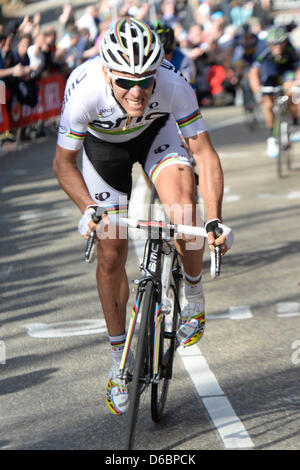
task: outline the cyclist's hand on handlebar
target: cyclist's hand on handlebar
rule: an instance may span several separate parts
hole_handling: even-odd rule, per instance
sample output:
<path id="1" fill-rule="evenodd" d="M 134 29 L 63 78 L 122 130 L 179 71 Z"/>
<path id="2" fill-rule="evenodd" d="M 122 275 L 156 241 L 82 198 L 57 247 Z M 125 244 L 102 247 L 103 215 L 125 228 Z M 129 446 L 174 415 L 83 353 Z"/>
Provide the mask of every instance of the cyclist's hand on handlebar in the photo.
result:
<path id="1" fill-rule="evenodd" d="M 211 251 L 215 251 L 215 246 L 220 246 L 221 255 L 224 255 L 231 247 L 234 239 L 232 231 L 229 227 L 221 223 L 219 219 L 213 219 L 206 222 L 205 227 L 208 234 L 208 244 Z"/>
<path id="2" fill-rule="evenodd" d="M 110 222 L 107 213 L 104 209 L 99 206 L 95 205 L 89 205 L 85 210 L 78 224 L 78 230 L 83 236 L 87 240 L 89 239 L 91 232 L 94 232 L 94 239 L 97 239 L 96 234 L 97 226 L 100 221 L 104 224 L 103 227 L 107 226 Z"/>
<path id="3" fill-rule="evenodd" d="M 78 226 L 78 230 L 81 235 L 87 240 L 88 239 L 91 232 L 91 231 L 96 230 L 96 228 L 97 224 L 94 222 L 92 218 L 96 211 L 93 207 L 89 206 L 88 206 L 79 221 Z"/>

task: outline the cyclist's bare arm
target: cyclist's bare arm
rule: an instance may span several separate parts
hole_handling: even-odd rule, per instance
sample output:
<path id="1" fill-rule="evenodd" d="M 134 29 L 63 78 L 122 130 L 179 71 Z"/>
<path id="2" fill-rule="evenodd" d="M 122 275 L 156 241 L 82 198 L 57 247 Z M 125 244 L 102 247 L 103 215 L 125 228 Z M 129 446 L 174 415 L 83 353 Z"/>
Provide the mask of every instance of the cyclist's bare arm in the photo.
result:
<path id="1" fill-rule="evenodd" d="M 260 73 L 258 68 L 254 66 L 253 65 L 250 69 L 249 74 L 249 83 L 252 90 L 254 94 L 255 94 L 259 93 L 261 85 L 260 77 Z"/>
<path id="2" fill-rule="evenodd" d="M 199 186 L 206 210 L 206 216 L 207 220 L 219 219 L 222 220 L 222 203 L 224 184 L 223 177 L 223 173 L 218 155 L 213 147 L 208 133 L 205 132 L 186 139 L 188 145 L 194 157 L 199 173 Z M 215 239 L 211 231 L 208 235 L 208 243 L 212 250 L 214 245 L 219 245 L 224 243 L 226 238 L 224 234 L 216 240 Z M 223 255 L 227 248 L 224 246 L 222 253 Z"/>
<path id="3" fill-rule="evenodd" d="M 53 165 L 53 169 L 62 188 L 79 208 L 83 214 L 88 205 L 95 205 L 95 201 L 91 198 L 81 173 L 77 166 L 76 162 L 79 151 L 65 149 L 57 145 Z M 97 225 L 90 221 L 89 227 L 93 230 Z"/>

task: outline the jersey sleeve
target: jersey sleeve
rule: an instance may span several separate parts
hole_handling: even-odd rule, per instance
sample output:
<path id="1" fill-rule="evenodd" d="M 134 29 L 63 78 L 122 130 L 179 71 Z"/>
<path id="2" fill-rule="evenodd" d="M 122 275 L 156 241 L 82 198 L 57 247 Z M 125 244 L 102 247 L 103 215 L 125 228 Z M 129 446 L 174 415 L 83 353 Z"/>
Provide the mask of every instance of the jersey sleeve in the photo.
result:
<path id="1" fill-rule="evenodd" d="M 179 77 L 178 84 L 176 85 L 175 92 L 173 99 L 173 114 L 178 126 L 184 137 L 188 138 L 206 131 L 206 126 L 201 113 L 199 107 L 195 91 L 192 88 L 183 77 Z"/>
<path id="2" fill-rule="evenodd" d="M 67 103 L 66 104 L 64 100 L 62 115 L 61 113 L 58 135 L 57 143 L 60 147 L 71 150 L 80 150 L 85 137 L 90 119 L 86 112 L 83 109 L 82 105 L 73 101 L 72 103 Z"/>

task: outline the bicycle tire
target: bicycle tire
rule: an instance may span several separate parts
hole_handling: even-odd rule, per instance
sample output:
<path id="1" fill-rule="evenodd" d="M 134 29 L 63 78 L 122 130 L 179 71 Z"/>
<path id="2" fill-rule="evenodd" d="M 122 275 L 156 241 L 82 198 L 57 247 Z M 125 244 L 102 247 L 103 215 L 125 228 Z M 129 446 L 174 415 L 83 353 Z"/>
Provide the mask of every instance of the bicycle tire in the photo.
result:
<path id="1" fill-rule="evenodd" d="M 290 135 L 289 122 L 287 118 L 286 118 L 282 120 L 281 127 L 281 138 L 283 149 L 283 163 L 286 168 L 288 171 L 291 167 L 290 149 L 291 147 Z M 282 171 L 282 176 L 284 176 L 283 173 Z"/>
<path id="2" fill-rule="evenodd" d="M 254 105 L 252 107 L 248 106 L 244 106 L 244 111 L 246 126 L 250 129 L 248 130 L 252 131 L 256 130 L 258 126 L 258 122 L 257 111 Z"/>
<path id="3" fill-rule="evenodd" d="M 171 332 L 166 333 L 164 321 L 160 334 L 160 345 L 159 368 L 159 373 L 160 379 L 158 383 L 152 383 L 151 390 L 151 417 L 154 422 L 159 422 L 163 415 L 167 399 L 170 379 L 172 378 L 172 374 L 174 355 L 176 347 L 176 332 L 178 328 L 180 309 L 179 299 L 180 277 L 180 273 L 178 272 L 179 262 L 177 253 L 174 258 L 173 271 L 177 270 L 177 275 L 174 275 L 173 295 L 174 293 L 173 305 L 171 314 Z M 151 324 L 150 329 L 152 336 L 151 341 L 153 341 L 154 324 Z M 168 342 L 168 349 L 166 347 Z M 153 323 L 152 319 L 149 320 Z"/>
<path id="4" fill-rule="evenodd" d="M 284 175 L 284 166 L 286 163 L 287 169 L 289 166 L 289 136 L 288 121 L 285 119 L 280 119 L 279 126 L 279 141 L 278 164 L 278 175 L 281 179 Z"/>
<path id="5" fill-rule="evenodd" d="M 127 419 L 125 435 L 125 449 L 129 450 L 133 449 L 138 412 L 139 404 L 143 386 L 149 373 L 150 363 L 150 354 L 148 345 L 149 323 L 149 317 L 155 315 L 153 311 L 155 303 L 155 287 L 152 282 L 147 282 L 144 295 L 144 301 L 142 309 L 142 314 L 138 340 L 136 350 L 134 368 L 132 380 L 130 388 L 129 399 L 129 406 L 127 414 Z"/>

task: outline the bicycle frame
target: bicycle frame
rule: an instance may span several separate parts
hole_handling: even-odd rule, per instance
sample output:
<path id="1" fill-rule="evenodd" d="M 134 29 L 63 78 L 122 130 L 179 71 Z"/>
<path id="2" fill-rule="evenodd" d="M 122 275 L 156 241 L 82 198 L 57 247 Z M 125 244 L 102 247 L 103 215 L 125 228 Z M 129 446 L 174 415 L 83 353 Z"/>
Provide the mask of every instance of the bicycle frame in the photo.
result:
<path id="1" fill-rule="evenodd" d="M 153 227 L 149 227 L 149 238 L 146 243 L 147 250 L 144 255 L 144 261 L 141 267 L 145 274 L 142 278 L 137 281 L 138 287 L 137 293 L 131 314 L 126 341 L 120 367 L 120 374 L 124 379 L 124 373 L 126 361 L 134 333 L 142 299 L 144 294 L 145 289 L 147 282 L 151 282 L 155 285 L 156 297 L 154 324 L 155 328 L 150 382 L 159 380 L 158 374 L 159 342 L 161 325 L 164 317 L 164 313 L 162 309 L 162 283 L 161 279 L 162 267 L 163 245 L 165 242 L 162 236 L 162 229 L 159 227 L 153 231 Z M 164 289 L 169 289 L 169 284 L 171 281 L 170 275 L 167 282 L 164 285 Z M 166 278 L 168 268 L 163 270 L 165 274 L 162 278 Z M 171 264 L 168 263 L 169 269 Z"/>
<path id="2" fill-rule="evenodd" d="M 267 86 L 261 88 L 261 91 L 267 94 L 273 95 L 274 97 L 273 111 L 275 116 L 272 136 L 277 139 L 278 145 L 277 172 L 280 179 L 283 175 L 283 159 L 285 158 L 287 162 L 287 167 L 290 168 L 290 162 L 289 155 L 288 151 L 290 146 L 289 133 L 289 125 L 288 121 L 289 111 L 288 104 L 289 100 L 289 96 L 284 93 L 284 89 L 280 86 Z"/>

